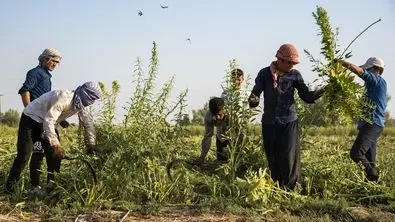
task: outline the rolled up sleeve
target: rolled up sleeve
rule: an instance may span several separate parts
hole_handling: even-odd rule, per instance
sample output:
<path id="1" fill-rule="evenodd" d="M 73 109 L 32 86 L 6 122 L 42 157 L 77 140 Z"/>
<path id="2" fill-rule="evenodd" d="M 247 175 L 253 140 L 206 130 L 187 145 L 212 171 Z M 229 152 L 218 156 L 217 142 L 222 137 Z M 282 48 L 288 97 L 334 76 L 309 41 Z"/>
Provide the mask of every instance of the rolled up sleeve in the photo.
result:
<path id="1" fill-rule="evenodd" d="M 207 111 L 204 122 L 205 128 L 204 136 L 203 137 L 201 144 L 201 156 L 200 156 L 203 160 L 207 155 L 208 151 L 210 150 L 212 137 L 214 133 L 214 123 L 210 111 Z"/>
<path id="2" fill-rule="evenodd" d="M 378 84 L 379 80 L 379 76 L 375 75 L 375 74 L 365 71 L 360 77 L 366 82 L 374 85 Z"/>
<path id="3" fill-rule="evenodd" d="M 62 94 L 61 94 L 57 97 L 53 97 L 51 103 L 51 107 L 46 114 L 44 118 L 43 125 L 44 134 L 44 138 L 48 140 L 51 146 L 60 145 L 57 135 L 55 131 L 55 126 L 59 117 L 68 104 L 68 101 L 66 97 Z"/>
<path id="4" fill-rule="evenodd" d="M 299 96 L 304 102 L 309 103 L 315 103 L 313 102 L 322 96 L 322 93 L 318 93 L 315 91 L 311 91 L 307 85 L 305 83 L 299 72 L 298 75 L 295 85 L 295 87 L 298 91 L 298 94 Z"/>
<path id="5" fill-rule="evenodd" d="M 35 87 L 36 86 L 38 77 L 37 78 L 37 73 L 32 71 L 29 71 L 26 76 L 26 77 L 25 81 L 20 89 L 19 88 L 18 94 L 22 94 L 27 91 L 29 91 Z"/>
<path id="6" fill-rule="evenodd" d="M 92 115 L 91 117 L 90 113 L 86 110 L 85 109 L 79 112 L 78 113 L 79 121 L 82 126 L 83 126 L 84 130 L 84 141 L 86 145 L 95 145 L 95 130 Z"/>
<path id="7" fill-rule="evenodd" d="M 262 69 L 258 74 L 256 78 L 255 79 L 255 84 L 251 92 L 253 94 L 258 97 L 260 97 L 261 93 L 264 91 L 265 81 L 264 71 Z"/>

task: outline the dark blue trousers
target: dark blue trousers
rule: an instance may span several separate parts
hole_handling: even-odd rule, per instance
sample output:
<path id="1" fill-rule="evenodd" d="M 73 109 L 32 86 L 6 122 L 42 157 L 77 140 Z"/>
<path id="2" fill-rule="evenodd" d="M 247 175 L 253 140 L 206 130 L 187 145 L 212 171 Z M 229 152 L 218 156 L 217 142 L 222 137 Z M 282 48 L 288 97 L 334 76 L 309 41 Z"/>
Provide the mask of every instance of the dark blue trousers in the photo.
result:
<path id="1" fill-rule="evenodd" d="M 30 163 L 30 169 L 31 185 L 35 186 L 39 185 L 40 169 L 43 158 L 46 157 L 47 167 L 47 173 L 48 171 L 47 180 L 48 182 L 54 179 L 54 172 L 59 172 L 60 168 L 61 160 L 54 155 L 54 149 L 50 146 L 48 141 L 41 138 L 41 133 L 43 132 L 42 125 L 24 114 L 22 114 L 20 120 L 18 132 L 17 149 L 17 154 L 15 158 L 12 166 L 10 170 L 8 178 L 6 184 L 6 190 L 10 192 L 14 191 L 14 186 L 19 180 L 22 172 L 26 166 L 31 156 L 32 156 Z M 43 152 L 36 152 L 41 149 Z"/>
<path id="2" fill-rule="evenodd" d="M 298 125 L 298 121 L 294 121 L 284 124 L 262 124 L 263 145 L 272 179 L 276 182 L 279 182 L 280 187 L 287 189 L 294 189 L 296 184 L 300 182 L 301 173 L 300 150 L 300 141 Z"/>
<path id="3" fill-rule="evenodd" d="M 350 156 L 353 161 L 357 163 L 361 162 L 365 169 L 376 168 L 376 153 L 377 141 L 383 130 L 383 127 L 379 126 L 375 124 L 370 124 L 366 123 L 360 127 L 358 135 L 354 143 L 350 152 Z"/>

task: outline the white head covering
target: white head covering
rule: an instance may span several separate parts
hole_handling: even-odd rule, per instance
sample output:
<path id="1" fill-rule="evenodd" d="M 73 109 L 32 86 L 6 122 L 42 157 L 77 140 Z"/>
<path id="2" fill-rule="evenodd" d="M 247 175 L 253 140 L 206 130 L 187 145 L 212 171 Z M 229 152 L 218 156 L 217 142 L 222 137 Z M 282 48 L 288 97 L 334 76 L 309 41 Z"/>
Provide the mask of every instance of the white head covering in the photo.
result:
<path id="1" fill-rule="evenodd" d="M 62 58 L 60 52 L 58 50 L 51 48 L 47 48 L 47 50 L 46 48 L 38 58 L 40 65 L 44 62 L 44 59 L 50 58 L 58 61 L 59 63 Z"/>
<path id="2" fill-rule="evenodd" d="M 76 110 L 80 110 L 94 103 L 95 101 L 96 100 L 101 98 L 101 91 L 99 85 L 91 81 L 89 81 L 80 86 L 75 90 L 73 104 L 74 102 L 74 107 Z"/>
<path id="3" fill-rule="evenodd" d="M 379 67 L 384 69 L 385 64 L 384 63 L 383 59 L 382 59 L 378 57 L 370 57 L 366 62 L 366 63 L 360 66 L 361 68 L 368 69 L 374 67 L 374 66 Z"/>

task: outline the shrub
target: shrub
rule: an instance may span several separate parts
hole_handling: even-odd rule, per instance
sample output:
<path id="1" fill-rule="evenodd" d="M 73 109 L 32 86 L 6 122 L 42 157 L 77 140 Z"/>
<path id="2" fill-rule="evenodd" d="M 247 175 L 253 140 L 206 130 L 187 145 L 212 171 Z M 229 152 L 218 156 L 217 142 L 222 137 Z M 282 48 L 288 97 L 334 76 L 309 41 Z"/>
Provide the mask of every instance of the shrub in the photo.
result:
<path id="1" fill-rule="evenodd" d="M 9 109 L 9 110 L 5 112 L 3 116 L 2 115 L 1 123 L 11 127 L 18 127 L 20 116 L 20 115 L 17 110 L 11 109 Z"/>

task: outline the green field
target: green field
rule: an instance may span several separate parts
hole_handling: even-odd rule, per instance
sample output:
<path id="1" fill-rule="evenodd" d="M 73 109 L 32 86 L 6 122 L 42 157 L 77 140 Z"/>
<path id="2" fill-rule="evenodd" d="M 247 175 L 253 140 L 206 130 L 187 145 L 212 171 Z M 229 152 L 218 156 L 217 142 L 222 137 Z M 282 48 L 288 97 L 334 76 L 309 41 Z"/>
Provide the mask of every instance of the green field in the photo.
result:
<path id="1" fill-rule="evenodd" d="M 206 164 L 198 166 L 191 163 L 200 155 L 200 144 L 204 128 L 181 123 L 187 112 L 187 90 L 179 92 L 176 101 L 170 101 L 174 78 L 172 77 L 158 89 L 155 84 L 159 70 L 156 43 L 153 43 L 152 53 L 146 75 L 139 59 L 134 70 L 133 91 L 127 104 L 121 104 L 124 112 L 123 118 L 116 114 L 118 109 L 117 98 L 120 88 L 115 80 L 110 89 L 101 84 L 103 96 L 96 109 L 91 110 L 96 124 L 97 153 L 93 156 L 85 155 L 82 130 L 75 126 L 60 130 L 61 143 L 67 154 L 88 161 L 93 168 L 97 179 L 96 184 L 90 170 L 82 161 L 64 160 L 61 171 L 56 177 L 56 186 L 52 192 L 40 198 L 29 195 L 29 177 L 27 168 L 14 195 L 10 196 L 0 192 L 0 220 L 99 221 L 134 221 L 138 220 L 153 221 L 331 221 L 395 221 L 395 127 L 386 127 L 379 141 L 377 159 L 381 177 L 377 183 L 367 182 L 362 169 L 351 161 L 349 152 L 357 132 L 353 123 L 363 114 L 366 107 L 360 105 L 363 87 L 354 83 L 352 75 L 331 60 L 341 51 L 336 49 L 334 33 L 329 24 L 325 11 L 317 6 L 317 22 L 320 26 L 323 47 L 321 54 L 325 56 L 328 64 L 312 61 L 321 67 L 313 69 L 326 76 L 328 69 L 332 74 L 323 97 L 314 104 L 308 105 L 297 99 L 296 104 L 301 129 L 302 165 L 302 182 L 294 191 L 282 190 L 272 181 L 268 173 L 266 159 L 262 149 L 261 125 L 252 125 L 257 110 L 250 109 L 247 103 L 240 104 L 244 97 L 238 93 L 228 91 L 226 109 L 230 119 L 230 126 L 225 135 L 232 139 L 229 148 L 229 163 L 219 163 L 214 160 L 214 142 Z M 0 167 L 0 185 L 2 189 L 16 151 L 16 128 L 0 126 L 0 156 L 2 163 Z M 231 60 L 225 78 L 224 89 L 232 89 L 231 71 L 238 67 L 235 60 Z M 333 127 L 312 127 L 315 125 L 329 125 Z"/>
<path id="2" fill-rule="evenodd" d="M 231 220 L 245 219 L 250 220 L 266 219 L 296 221 L 352 221 L 353 209 L 363 209 L 378 221 L 390 221 L 395 219 L 395 167 L 393 163 L 395 156 L 394 148 L 395 140 L 394 128 L 386 128 L 378 146 L 378 164 L 382 177 L 378 183 L 365 182 L 363 171 L 349 159 L 349 150 L 355 137 L 355 130 L 348 128 L 321 128 L 309 131 L 302 143 L 302 168 L 303 180 L 301 188 L 293 192 L 285 192 L 275 187 L 266 172 L 266 161 L 259 145 L 245 148 L 243 152 L 242 163 L 236 171 L 236 178 L 229 178 L 228 164 L 219 164 L 214 161 L 214 146 L 210 153 L 208 164 L 199 167 L 182 164 L 177 165 L 172 168 L 173 181 L 166 174 L 166 165 L 174 159 L 192 160 L 199 156 L 201 135 L 191 135 L 194 127 L 178 128 L 173 126 L 168 128 L 169 132 L 162 132 L 168 139 L 160 139 L 161 135 L 152 135 L 157 129 L 150 131 L 136 128 L 129 132 L 127 128 L 109 129 L 102 126 L 97 128 L 100 153 L 106 153 L 101 161 L 97 158 L 85 156 L 93 165 L 97 173 L 98 183 L 94 184 L 86 166 L 78 162 L 63 161 L 62 172 L 57 175 L 57 190 L 43 199 L 34 199 L 27 194 L 28 186 L 28 170 L 24 171 L 20 188 L 14 196 L 6 196 L 1 192 L 1 214 L 15 218 L 28 220 L 34 218 L 56 220 L 76 218 L 80 214 L 116 210 L 120 212 L 132 212 L 140 214 L 152 214 L 167 209 L 171 212 L 184 212 L 191 218 L 219 221 L 223 218 Z M 1 182 L 2 188 L 16 150 L 16 128 L 1 126 L 0 148 L 2 164 L 0 168 Z M 60 131 L 62 139 L 67 154 L 84 156 L 83 149 L 78 149 L 78 131 L 75 127 Z M 98 213 L 91 217 L 111 219 L 108 212 L 106 218 Z M 257 143 L 250 144 L 259 144 L 260 136 L 256 135 Z M 107 138 L 99 133 L 106 132 Z M 165 218 L 168 213 L 159 218 Z M 252 129 L 251 134 L 257 131 Z"/>

